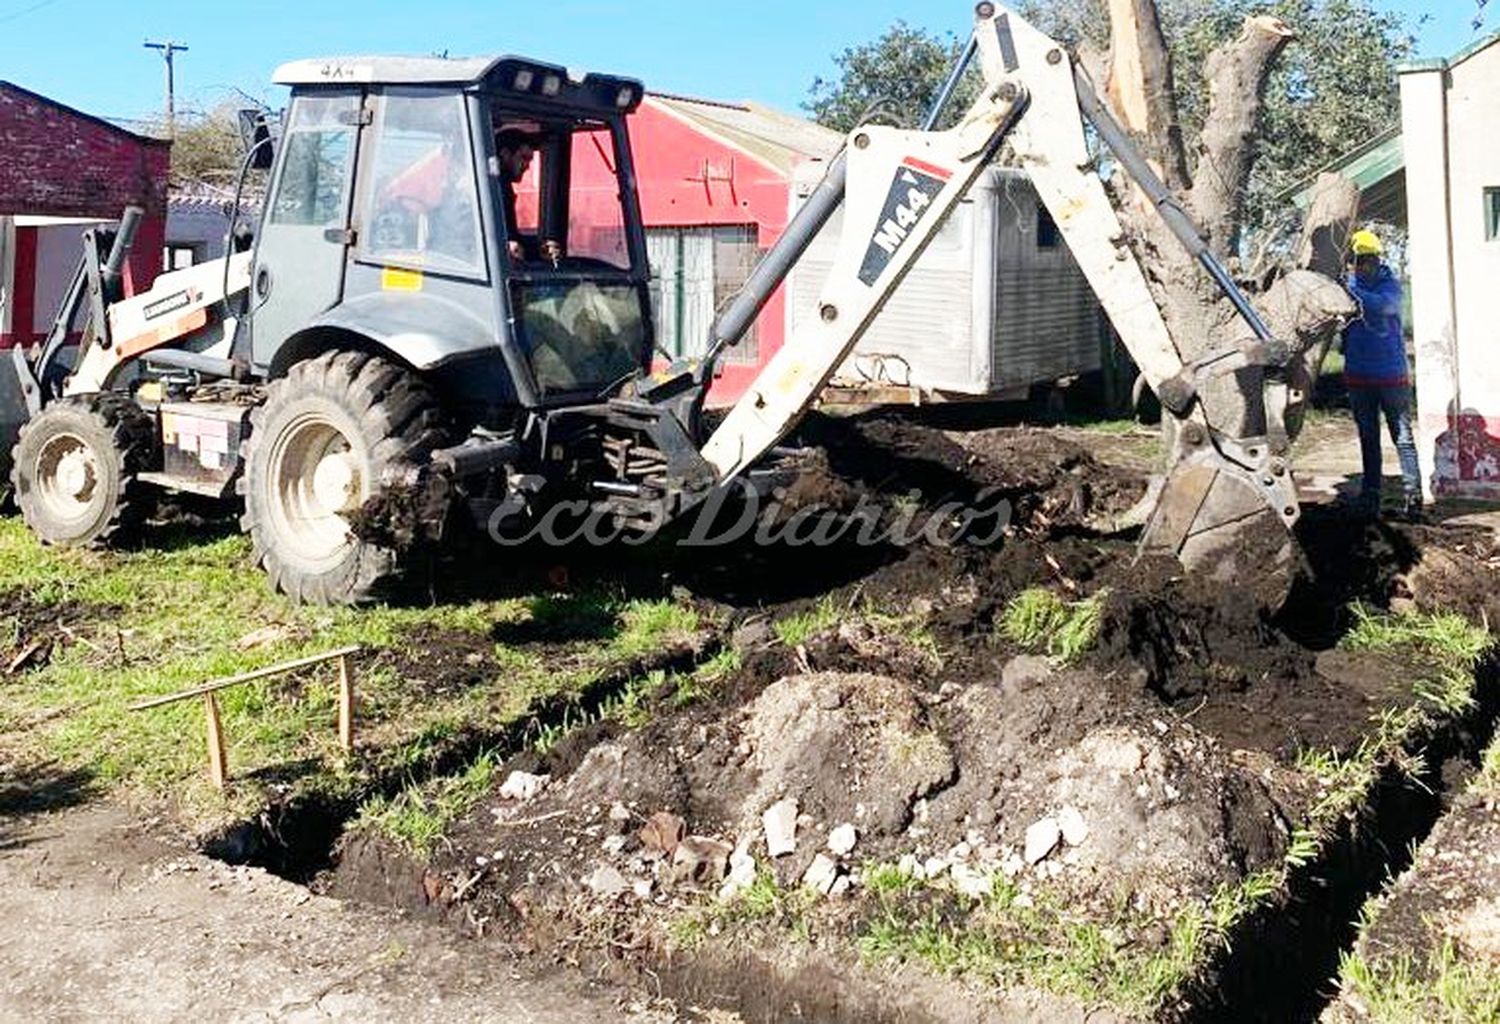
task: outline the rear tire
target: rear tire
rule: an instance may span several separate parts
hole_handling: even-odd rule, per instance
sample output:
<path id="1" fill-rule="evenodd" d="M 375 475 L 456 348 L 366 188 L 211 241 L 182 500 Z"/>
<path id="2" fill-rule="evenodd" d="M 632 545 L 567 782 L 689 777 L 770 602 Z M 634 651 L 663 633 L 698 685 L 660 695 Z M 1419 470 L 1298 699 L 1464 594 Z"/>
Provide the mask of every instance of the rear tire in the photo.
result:
<path id="1" fill-rule="evenodd" d="M 45 544 L 99 548 L 131 539 L 151 508 L 149 487 L 137 479 L 139 473 L 149 469 L 157 445 L 154 419 L 125 394 L 105 393 L 56 400 L 22 426 L 13 454 L 11 481 L 14 497 L 28 526 Z"/>
<path id="2" fill-rule="evenodd" d="M 408 568 L 413 554 L 354 536 L 346 518 L 377 493 L 387 469 L 424 458 L 443 441 L 442 417 L 434 399 L 418 377 L 386 360 L 358 352 L 330 352 L 295 365 L 269 387 L 265 403 L 253 413 L 245 472 L 238 486 L 246 504 L 240 525 L 252 538 L 254 555 L 276 589 L 300 602 L 320 604 L 362 604 L 390 597 Z"/>

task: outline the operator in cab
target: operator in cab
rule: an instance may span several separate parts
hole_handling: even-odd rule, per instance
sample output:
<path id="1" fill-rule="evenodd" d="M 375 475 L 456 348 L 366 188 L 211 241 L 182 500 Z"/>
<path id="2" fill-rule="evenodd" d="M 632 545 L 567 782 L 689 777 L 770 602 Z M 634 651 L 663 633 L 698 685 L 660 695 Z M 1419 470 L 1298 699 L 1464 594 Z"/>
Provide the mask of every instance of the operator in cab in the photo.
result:
<path id="1" fill-rule="evenodd" d="M 564 254 L 560 243 L 553 239 L 538 240 L 536 236 L 523 233 L 518 222 L 516 187 L 524 178 L 537 151 L 540 138 L 536 135 L 520 128 L 501 128 L 495 134 L 495 146 L 499 164 L 501 197 L 509 255 L 514 262 L 547 260 L 555 266 Z"/>
<path id="2" fill-rule="evenodd" d="M 1359 230 L 1352 235 L 1347 288 L 1360 305 L 1362 316 L 1347 327 L 1344 340 L 1345 382 L 1360 441 L 1363 475 L 1356 511 L 1362 518 L 1376 518 L 1381 508 L 1382 481 L 1381 420 L 1383 416 L 1399 458 L 1403 482 L 1403 513 L 1408 520 L 1421 517 L 1422 487 L 1411 417 L 1411 384 L 1402 323 L 1403 288 L 1392 270 L 1383 260 L 1383 244 L 1371 230 Z"/>

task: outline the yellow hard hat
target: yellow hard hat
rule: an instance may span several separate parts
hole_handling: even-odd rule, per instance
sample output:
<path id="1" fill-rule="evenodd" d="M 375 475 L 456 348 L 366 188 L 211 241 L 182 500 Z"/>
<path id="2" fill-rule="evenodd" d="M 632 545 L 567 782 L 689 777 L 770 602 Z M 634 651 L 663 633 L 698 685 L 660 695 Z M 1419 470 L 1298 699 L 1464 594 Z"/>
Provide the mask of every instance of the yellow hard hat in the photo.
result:
<path id="1" fill-rule="evenodd" d="M 1351 248 L 1354 256 L 1383 256 L 1383 246 L 1380 240 L 1371 230 L 1358 230 L 1351 236 Z"/>

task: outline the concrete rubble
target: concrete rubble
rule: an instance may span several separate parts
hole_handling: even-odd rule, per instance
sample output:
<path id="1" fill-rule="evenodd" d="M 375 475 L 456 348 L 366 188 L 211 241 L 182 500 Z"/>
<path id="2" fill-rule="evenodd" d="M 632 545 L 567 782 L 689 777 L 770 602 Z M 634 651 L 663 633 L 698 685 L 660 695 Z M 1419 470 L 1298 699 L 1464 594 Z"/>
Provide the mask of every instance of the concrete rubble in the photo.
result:
<path id="1" fill-rule="evenodd" d="M 841 875 L 841 870 L 837 862 L 825 854 L 819 853 L 814 858 L 804 875 L 802 881 L 804 885 L 824 895 L 830 894 Z"/>
<path id="2" fill-rule="evenodd" d="M 774 858 L 789 855 L 796 851 L 796 833 L 798 814 L 798 801 L 794 798 L 786 798 L 772 805 L 762 814 L 762 822 L 769 856 Z"/>
<path id="3" fill-rule="evenodd" d="M 1063 840 L 1071 847 L 1081 846 L 1088 840 L 1089 828 L 1081 812 L 1072 806 L 1062 808 L 1057 818 Z"/>
<path id="4" fill-rule="evenodd" d="M 512 771 L 500 788 L 499 795 L 501 799 L 517 801 L 528 801 L 534 798 L 544 790 L 550 781 L 550 775 L 537 775 L 521 771 Z"/>
<path id="5" fill-rule="evenodd" d="M 858 841 L 858 832 L 854 825 L 846 823 L 835 828 L 829 833 L 827 844 L 828 849 L 837 856 L 844 857 L 849 855 L 854 849 Z"/>
<path id="6" fill-rule="evenodd" d="M 647 852 L 671 858 L 686 835 L 686 824 L 682 818 L 668 811 L 661 811 L 653 814 L 647 819 L 639 834 L 640 843 Z"/>
<path id="7" fill-rule="evenodd" d="M 728 844 L 702 836 L 688 836 L 676 845 L 672 861 L 672 879 L 676 882 L 689 882 L 695 884 L 716 884 L 726 877 L 732 849 Z"/>
<path id="8" fill-rule="evenodd" d="M 1037 865 L 1048 857 L 1057 847 L 1063 837 L 1062 829 L 1057 819 L 1048 817 L 1035 822 L 1027 828 L 1025 835 L 1023 857 L 1028 864 Z"/>
<path id="9" fill-rule="evenodd" d="M 756 861 L 750 852 L 753 837 L 747 836 L 742 838 L 730 855 L 728 875 L 720 889 L 720 898 L 729 898 L 747 889 L 755 882 L 757 871 Z"/>

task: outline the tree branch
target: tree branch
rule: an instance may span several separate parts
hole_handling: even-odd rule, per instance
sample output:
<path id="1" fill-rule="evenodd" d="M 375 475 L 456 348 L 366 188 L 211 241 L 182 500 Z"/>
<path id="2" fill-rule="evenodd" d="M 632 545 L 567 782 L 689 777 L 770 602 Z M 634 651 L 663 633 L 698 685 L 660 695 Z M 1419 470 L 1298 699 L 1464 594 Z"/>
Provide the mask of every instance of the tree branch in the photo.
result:
<path id="1" fill-rule="evenodd" d="M 1214 50 L 1205 62 L 1205 74 L 1210 96 L 1209 108 L 1200 138 L 1198 161 L 1193 173 L 1190 207 L 1214 248 L 1222 254 L 1232 250 L 1235 243 L 1263 105 L 1264 87 L 1273 62 L 1296 34 L 1282 19 L 1263 15 L 1247 18 L 1240 36 Z"/>
<path id="2" fill-rule="evenodd" d="M 1168 187 L 1183 190 L 1189 182 L 1185 150 L 1176 107 L 1176 96 L 1171 59 L 1154 0 L 1109 0 L 1111 31 L 1110 69 L 1106 92 L 1118 116 L 1137 137 L 1149 158 L 1158 166 Z"/>
<path id="3" fill-rule="evenodd" d="M 1308 209 L 1298 250 L 1297 266 L 1339 279 L 1344 271 L 1344 260 L 1359 208 L 1361 191 L 1353 181 L 1340 174 L 1326 172 L 1318 176 Z"/>

